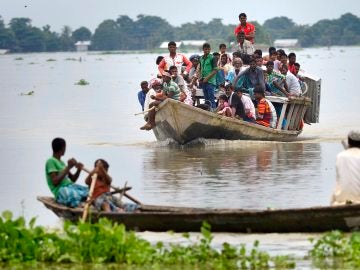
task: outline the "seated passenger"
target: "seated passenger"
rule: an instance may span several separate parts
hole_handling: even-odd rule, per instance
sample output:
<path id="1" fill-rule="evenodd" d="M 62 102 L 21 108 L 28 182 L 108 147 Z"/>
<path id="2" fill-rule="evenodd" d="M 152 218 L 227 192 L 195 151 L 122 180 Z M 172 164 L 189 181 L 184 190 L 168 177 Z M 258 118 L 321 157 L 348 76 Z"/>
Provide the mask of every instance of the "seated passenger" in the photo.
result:
<path id="1" fill-rule="evenodd" d="M 237 37 L 238 49 L 239 52 L 245 54 L 249 55 L 253 55 L 254 51 L 254 49 L 253 44 L 249 41 L 245 39 L 245 33 L 243 32 L 239 32 L 236 37 Z"/>
<path id="2" fill-rule="evenodd" d="M 264 74 L 262 68 L 256 66 L 256 62 L 254 58 L 251 58 L 249 68 L 241 72 L 234 80 L 233 84 L 234 88 L 244 88 L 247 90 L 251 97 L 253 97 L 253 91 L 256 85 L 257 86 L 261 87 L 261 89 L 265 89 L 265 85 Z"/>
<path id="3" fill-rule="evenodd" d="M 227 96 L 225 95 L 220 95 L 218 99 L 219 104 L 216 110 L 217 114 L 222 115 L 229 117 L 232 117 L 232 111 L 229 105 Z"/>
<path id="4" fill-rule="evenodd" d="M 138 208 L 138 206 L 134 204 L 122 204 L 111 194 L 110 190 L 112 179 L 108 172 L 109 165 L 104 159 L 99 159 L 95 161 L 93 172 L 92 170 L 84 182 L 90 187 L 92 182 L 92 177 L 96 172 L 97 176 L 95 186 L 92 196 L 93 204 L 95 208 L 99 211 L 112 212 L 124 212 L 124 210 L 127 212 L 131 212 Z"/>
<path id="5" fill-rule="evenodd" d="M 216 76 L 216 83 L 218 88 L 220 85 L 225 83 L 225 80 L 228 74 L 229 70 L 231 70 L 232 67 L 231 64 L 228 64 L 228 58 L 227 54 L 222 54 L 220 57 L 218 64 L 218 70 Z"/>
<path id="6" fill-rule="evenodd" d="M 178 74 L 178 70 L 176 66 L 171 66 L 169 70 L 169 71 L 172 76 L 173 81 L 179 86 L 181 93 L 179 100 L 184 103 L 189 105 L 193 105 L 192 95 L 190 91 L 189 91 L 186 83 L 183 77 L 181 77 L 183 76 Z"/>
<path id="7" fill-rule="evenodd" d="M 268 61 L 266 65 L 266 70 L 264 74 L 267 90 L 271 91 L 271 95 L 284 96 L 289 96 L 289 94 L 286 89 L 287 87 L 286 83 L 285 76 L 281 74 L 274 71 L 274 65 L 272 61 Z"/>
<path id="8" fill-rule="evenodd" d="M 228 102 L 230 106 L 232 114 L 232 117 L 241 118 L 239 119 L 244 119 L 245 115 L 244 107 L 242 102 L 239 96 L 234 93 L 233 85 L 231 84 L 227 84 L 225 87 L 225 92 L 228 99 Z"/>
<path id="9" fill-rule="evenodd" d="M 268 63 L 266 62 L 271 60 L 273 61 L 277 59 L 270 59 L 271 55 L 275 53 L 276 55 L 276 48 L 274 47 L 269 47 L 268 52 L 269 50 L 269 54 L 264 56 L 263 55 L 264 64 Z"/>
<path id="10" fill-rule="evenodd" d="M 257 86 L 254 90 L 254 95 L 257 102 L 256 123 L 257 123 L 266 127 L 276 128 L 277 117 L 275 109 L 271 102 L 269 100 L 265 99 L 265 94 L 263 89 Z"/>
<path id="11" fill-rule="evenodd" d="M 236 76 L 242 71 L 242 67 L 243 63 L 241 59 L 242 58 L 234 58 L 233 61 L 233 67 L 228 73 L 225 79 L 228 82 L 232 84 Z"/>
<path id="12" fill-rule="evenodd" d="M 292 74 L 296 75 L 296 69 L 295 65 L 296 61 L 296 54 L 292 52 L 293 53 L 289 53 L 288 58 L 288 69 Z"/>
<path id="13" fill-rule="evenodd" d="M 223 44 L 223 43 L 219 45 L 219 49 L 220 57 L 224 54 L 228 55 L 227 56 L 227 60 L 228 62 L 226 63 L 230 64 L 232 63 L 232 59 L 231 54 L 227 53 L 226 50 L 227 49 L 226 44 Z"/>
<path id="14" fill-rule="evenodd" d="M 280 70 L 282 74 L 286 76 L 286 82 L 288 89 L 287 89 L 289 93 L 290 96 L 297 96 L 297 97 L 301 95 L 301 87 L 299 81 L 296 77 L 295 75 L 288 71 L 288 69 L 287 65 L 282 65 L 281 70 Z"/>
<path id="15" fill-rule="evenodd" d="M 164 100 L 167 98 L 170 98 L 175 100 L 179 100 L 180 96 L 180 91 L 181 93 L 179 86 L 171 79 L 171 75 L 167 72 L 165 70 L 162 74 L 163 82 L 162 86 L 163 88 L 163 93 L 164 97 L 158 98 L 154 96 L 151 96 L 152 99 L 156 99 L 149 106 L 151 110 L 148 113 L 148 120 L 146 124 L 139 129 L 143 130 L 150 130 L 155 127 L 155 117 L 156 113 L 155 108 L 157 106 Z"/>
<path id="16" fill-rule="evenodd" d="M 256 112 L 254 104 L 250 97 L 243 94 L 243 89 L 239 88 L 238 87 L 235 91 L 237 95 L 240 99 L 242 102 L 245 114 L 243 117 L 243 120 L 249 122 L 255 122 L 255 118 Z"/>

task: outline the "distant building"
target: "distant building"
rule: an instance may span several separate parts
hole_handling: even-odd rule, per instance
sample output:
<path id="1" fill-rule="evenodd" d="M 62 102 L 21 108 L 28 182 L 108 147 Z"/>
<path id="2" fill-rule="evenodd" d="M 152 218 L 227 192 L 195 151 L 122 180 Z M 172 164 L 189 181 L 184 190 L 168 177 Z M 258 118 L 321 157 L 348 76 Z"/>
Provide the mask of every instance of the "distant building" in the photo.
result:
<path id="1" fill-rule="evenodd" d="M 6 54 L 8 51 L 7 49 L 0 49 L 0 55 Z"/>
<path id="2" fill-rule="evenodd" d="M 91 45 L 91 41 L 78 41 L 75 43 L 76 51 L 81 52 L 88 51 L 88 47 Z"/>
<path id="3" fill-rule="evenodd" d="M 278 39 L 274 41 L 274 47 L 279 48 L 289 48 L 300 47 L 298 40 L 299 39 Z"/>

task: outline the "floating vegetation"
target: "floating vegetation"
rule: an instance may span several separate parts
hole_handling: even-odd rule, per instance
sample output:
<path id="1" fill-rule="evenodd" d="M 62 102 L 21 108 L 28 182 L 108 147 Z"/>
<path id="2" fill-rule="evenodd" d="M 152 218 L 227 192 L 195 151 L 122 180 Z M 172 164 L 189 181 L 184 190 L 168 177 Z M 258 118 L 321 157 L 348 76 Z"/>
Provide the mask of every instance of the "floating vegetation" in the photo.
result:
<path id="1" fill-rule="evenodd" d="M 29 62 L 29 65 L 33 65 L 37 63 L 34 62 Z"/>
<path id="2" fill-rule="evenodd" d="M 85 223 L 72 224 L 68 220 L 64 224 L 62 231 L 50 231 L 41 226 L 35 226 L 35 218 L 31 219 L 28 226 L 24 218 L 13 219 L 11 212 L 5 211 L 0 218 L 0 263 L 5 266 L 16 263 L 25 263 L 30 262 L 34 264 L 39 263 L 73 263 L 112 264 L 116 263 L 119 267 L 124 266 L 153 267 L 161 269 L 177 266 L 181 269 L 266 269 L 273 267 L 279 269 L 294 268 L 295 264 L 288 256 L 271 257 L 268 253 L 258 250 L 259 242 L 255 242 L 252 248 L 248 249 L 243 245 L 237 248 L 224 243 L 221 249 L 211 247 L 212 236 L 209 224 L 204 223 L 201 229 L 201 236 L 198 241 L 185 245 L 176 244 L 164 245 L 161 241 L 154 245 L 147 241 L 137 236 L 134 232 L 126 230 L 124 225 L 111 223 L 108 219 L 100 219 L 97 224 Z M 183 236 L 189 238 L 188 233 Z"/>
<path id="3" fill-rule="evenodd" d="M 21 61 L 19 60 L 25 60 L 21 57 L 18 57 L 13 60 Z"/>
<path id="4" fill-rule="evenodd" d="M 85 79 L 81 79 L 76 83 L 74 84 L 77 85 L 81 85 L 82 86 L 89 85 L 89 81 L 88 83 Z"/>
<path id="5" fill-rule="evenodd" d="M 64 60 L 69 61 L 79 61 L 79 59 L 73 58 L 67 58 Z"/>
<path id="6" fill-rule="evenodd" d="M 333 231 L 327 233 L 315 242 L 314 246 L 310 253 L 315 265 L 323 269 L 360 269 L 360 232 L 355 232 L 351 234 L 345 234 L 341 232 L 337 231 Z M 310 240 L 313 242 L 315 240 Z"/>
<path id="7" fill-rule="evenodd" d="M 103 59 L 101 58 L 97 58 L 94 60 L 99 61 L 103 61 Z"/>
<path id="8" fill-rule="evenodd" d="M 50 58 L 45 61 L 50 62 L 58 61 L 56 59 Z"/>
<path id="9" fill-rule="evenodd" d="M 33 91 L 28 91 L 30 92 L 25 93 L 27 92 L 23 93 L 25 92 L 20 93 L 21 96 L 31 96 L 35 94 L 35 92 Z"/>

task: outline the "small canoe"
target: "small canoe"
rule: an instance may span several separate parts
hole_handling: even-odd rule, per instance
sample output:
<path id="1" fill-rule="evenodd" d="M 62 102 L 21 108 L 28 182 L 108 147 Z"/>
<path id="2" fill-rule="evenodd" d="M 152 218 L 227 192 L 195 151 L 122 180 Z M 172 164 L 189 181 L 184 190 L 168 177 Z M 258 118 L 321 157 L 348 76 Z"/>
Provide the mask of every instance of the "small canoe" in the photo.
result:
<path id="1" fill-rule="evenodd" d="M 229 209 L 197 208 L 142 205 L 139 212 L 131 213 L 107 213 L 91 210 L 90 218 L 92 222 L 96 222 L 100 218 L 105 217 L 117 223 L 122 223 L 129 229 L 140 231 L 169 231 L 182 232 L 199 231 L 203 221 L 207 221 L 211 226 L 213 232 L 245 232 L 250 233 L 254 232 L 265 233 L 311 232 L 322 232 L 332 230 L 340 230 L 344 231 L 357 230 L 360 228 L 360 204 L 353 205 L 332 206 L 292 209 L 269 209 L 263 210 Z M 38 197 L 37 199 L 61 218 L 75 222 L 81 219 L 84 208 L 70 208 L 56 203 L 52 197 Z"/>

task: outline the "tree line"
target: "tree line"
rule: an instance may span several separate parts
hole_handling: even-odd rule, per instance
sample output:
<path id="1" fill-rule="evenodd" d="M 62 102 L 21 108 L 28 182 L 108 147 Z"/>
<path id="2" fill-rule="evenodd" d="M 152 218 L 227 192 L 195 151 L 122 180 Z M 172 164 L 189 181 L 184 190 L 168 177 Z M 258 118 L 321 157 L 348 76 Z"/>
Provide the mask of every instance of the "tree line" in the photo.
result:
<path id="1" fill-rule="evenodd" d="M 78 41 L 92 40 L 91 50 L 150 50 L 158 48 L 162 41 L 177 40 L 206 40 L 212 44 L 228 43 L 235 41 L 233 30 L 236 26 L 235 24 L 224 25 L 221 18 L 215 18 L 207 23 L 203 22 L 185 23 L 178 27 L 171 26 L 164 18 L 156 16 L 138 15 L 135 20 L 125 15 L 121 15 L 115 20 L 108 19 L 100 23 L 93 33 L 87 27 L 81 27 L 73 31 L 69 26 L 64 26 L 60 33 L 52 31 L 49 25 L 40 28 L 32 26 L 30 18 L 12 18 L 7 26 L 0 15 L 0 49 L 7 49 L 13 52 L 38 52 L 73 51 L 75 48 L 74 44 Z M 321 20 L 311 26 L 295 24 L 289 17 L 277 17 L 266 20 L 263 25 L 256 22 L 252 22 L 256 27 L 256 43 L 270 46 L 275 39 L 290 38 L 298 38 L 301 47 L 345 45 L 360 45 L 360 18 L 350 13 L 346 13 L 337 19 L 329 20 Z"/>

